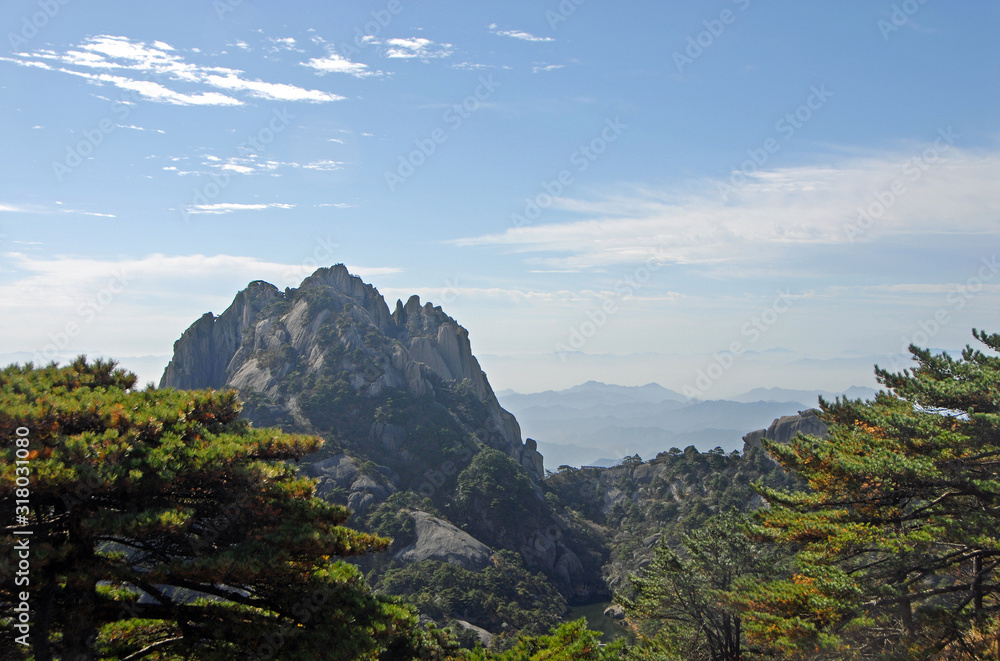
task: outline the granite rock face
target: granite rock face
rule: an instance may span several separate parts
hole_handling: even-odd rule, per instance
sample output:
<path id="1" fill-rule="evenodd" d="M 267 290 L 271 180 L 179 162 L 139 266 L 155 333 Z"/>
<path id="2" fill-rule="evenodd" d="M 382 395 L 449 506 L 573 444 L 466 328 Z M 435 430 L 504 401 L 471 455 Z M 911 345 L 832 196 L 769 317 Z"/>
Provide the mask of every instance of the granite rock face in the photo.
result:
<path id="1" fill-rule="evenodd" d="M 565 596 L 581 599 L 606 593 L 599 575 L 585 569 L 595 564 L 594 555 L 546 500 L 539 486 L 546 474 L 535 440 L 523 440 L 516 418 L 501 407 L 471 347 L 468 331 L 437 307 L 414 296 L 390 309 L 380 293 L 340 266 L 319 269 L 294 289 L 280 290 L 266 282 L 252 282 L 222 314 L 201 316 L 175 344 L 173 357 L 159 385 L 184 389 L 235 388 L 244 402 L 244 416 L 257 426 L 279 426 L 286 432 L 322 435 L 327 441 L 319 453 L 302 459 L 302 473 L 317 480 L 316 495 L 353 511 L 350 525 L 362 528 L 410 511 L 416 531 L 416 541 L 393 558 L 403 563 L 432 559 L 480 570 L 491 561 L 492 549 L 519 552 L 527 570 L 544 573 Z M 499 451 L 524 472 L 532 517 L 485 502 L 480 508 L 461 504 L 463 484 L 489 477 L 468 469 L 487 448 Z M 380 570 L 382 560 L 359 558 L 369 570 Z M 425 498 L 436 516 L 423 512 Z"/>
<path id="2" fill-rule="evenodd" d="M 414 521 L 416 541 L 396 554 L 395 558 L 405 564 L 429 560 L 433 560 L 456 565 L 471 571 L 479 571 L 490 565 L 492 552 L 487 546 L 448 522 L 421 511 L 415 511 L 410 514 Z"/>
<path id="3" fill-rule="evenodd" d="M 534 441 L 522 442 L 520 428 L 514 417 L 500 406 L 487 379 L 472 351 L 468 331 L 437 307 L 414 296 L 391 312 L 378 290 L 349 273 L 343 264 L 317 270 L 296 289 L 281 291 L 266 282 L 255 281 L 237 295 L 230 307 L 217 317 L 208 312 L 188 328 L 174 345 L 174 354 L 161 379 L 160 386 L 187 389 L 235 387 L 245 399 L 254 392 L 272 404 L 272 418 L 300 431 L 320 432 L 303 413 L 295 393 L 286 392 L 289 378 L 309 379 L 333 372 L 341 375 L 360 396 L 376 398 L 393 389 L 409 391 L 414 397 L 436 396 L 441 383 L 472 393 L 484 405 L 486 414 L 482 427 L 473 431 L 478 441 L 507 453 L 536 479 L 544 477 L 542 458 Z M 402 443 L 401 434 L 384 425 L 371 431 L 383 443 Z"/>
<path id="4" fill-rule="evenodd" d="M 791 416 L 785 416 L 775 419 L 768 428 L 754 431 L 743 436 L 744 446 L 744 453 L 755 447 L 761 447 L 761 442 L 764 438 L 780 443 L 788 443 L 799 433 L 821 437 L 826 435 L 828 427 L 818 416 L 820 412 L 816 409 L 808 409 Z"/>

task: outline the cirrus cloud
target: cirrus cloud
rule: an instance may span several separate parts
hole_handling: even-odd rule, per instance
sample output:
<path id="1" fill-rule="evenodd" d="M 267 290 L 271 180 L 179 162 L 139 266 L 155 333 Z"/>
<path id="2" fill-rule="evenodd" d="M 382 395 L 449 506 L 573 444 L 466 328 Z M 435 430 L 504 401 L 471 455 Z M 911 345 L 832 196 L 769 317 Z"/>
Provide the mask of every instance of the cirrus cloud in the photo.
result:
<path id="1" fill-rule="evenodd" d="M 285 83 L 274 83 L 246 77 L 244 70 L 199 64 L 189 61 L 169 44 L 157 41 L 150 44 L 120 36 L 97 35 L 61 52 L 49 49 L 16 53 L 0 60 L 81 77 L 99 86 L 110 85 L 132 92 L 147 100 L 178 105 L 243 105 L 239 94 L 269 100 L 320 103 L 342 100 L 343 96 L 322 90 L 308 89 Z M 201 53 L 192 49 L 194 55 Z"/>

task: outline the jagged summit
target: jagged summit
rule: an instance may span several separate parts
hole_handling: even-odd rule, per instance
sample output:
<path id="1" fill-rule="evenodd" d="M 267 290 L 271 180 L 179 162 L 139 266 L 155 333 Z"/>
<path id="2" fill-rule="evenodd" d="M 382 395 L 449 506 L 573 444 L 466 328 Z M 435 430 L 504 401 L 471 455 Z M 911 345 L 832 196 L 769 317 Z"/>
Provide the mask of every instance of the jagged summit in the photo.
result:
<path id="1" fill-rule="evenodd" d="M 187 329 L 174 345 L 174 354 L 161 379 L 160 386 L 187 389 L 234 387 L 247 402 L 248 414 L 268 423 L 278 422 L 304 431 L 349 433 L 345 428 L 330 429 L 336 418 L 330 410 L 347 395 L 374 401 L 398 391 L 416 398 L 430 398 L 439 403 L 459 392 L 471 392 L 483 407 L 479 428 L 469 430 L 480 442 L 504 451 L 537 478 L 543 477 L 542 459 L 532 443 L 522 443 L 520 428 L 512 415 L 501 408 L 487 379 L 472 351 L 467 331 L 439 307 L 413 296 L 404 304 L 399 300 L 392 314 L 379 291 L 339 264 L 315 271 L 296 288 L 283 291 L 264 281 L 251 282 L 219 317 L 207 312 Z M 384 437 L 384 428 L 371 425 L 370 437 Z M 326 396 L 340 400 L 323 401 Z"/>

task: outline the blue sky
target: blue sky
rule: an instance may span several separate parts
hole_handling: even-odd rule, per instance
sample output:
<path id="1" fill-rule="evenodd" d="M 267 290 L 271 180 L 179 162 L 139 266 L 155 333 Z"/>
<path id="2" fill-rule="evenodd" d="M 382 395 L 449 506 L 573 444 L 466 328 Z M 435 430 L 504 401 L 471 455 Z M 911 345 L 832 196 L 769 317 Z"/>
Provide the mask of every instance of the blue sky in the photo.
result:
<path id="1" fill-rule="evenodd" d="M 904 366 L 900 353 L 907 342 L 954 350 L 968 343 L 972 326 L 997 331 L 1000 138 L 1000 6 L 992 2 L 809 2 L 741 0 L 612 3 L 588 0 L 439 3 L 411 1 L 273 3 L 231 0 L 151 3 L 10 0 L 0 8 L 0 307 L 0 356 L 5 362 L 89 354 L 119 357 L 145 380 L 156 380 L 180 333 L 206 310 L 221 314 L 236 292 L 255 278 L 293 287 L 316 266 L 343 262 L 382 292 L 390 304 L 413 293 L 440 305 L 465 326 L 494 387 L 531 392 L 595 379 L 632 386 L 652 381 L 708 399 L 762 386 L 837 389 L 872 384 L 872 364 Z"/>

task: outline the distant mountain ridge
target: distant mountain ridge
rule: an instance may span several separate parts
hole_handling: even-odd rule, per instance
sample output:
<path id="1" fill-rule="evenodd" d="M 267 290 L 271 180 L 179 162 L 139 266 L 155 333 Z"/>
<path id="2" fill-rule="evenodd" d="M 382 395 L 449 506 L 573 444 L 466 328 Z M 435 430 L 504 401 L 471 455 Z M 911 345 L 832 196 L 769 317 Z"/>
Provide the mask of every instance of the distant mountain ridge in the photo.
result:
<path id="1" fill-rule="evenodd" d="M 840 393 L 776 388 L 759 388 L 727 399 L 715 400 L 692 399 L 655 383 L 638 386 L 623 386 L 590 381 L 564 390 L 524 394 L 508 390 L 497 393 L 502 405 L 514 414 L 525 433 L 536 439 L 550 467 L 593 465 L 612 456 L 623 457 L 638 454 L 647 460 L 672 447 L 682 448 L 692 445 L 703 452 L 719 446 L 727 451 L 743 450 L 746 430 L 765 429 L 774 420 L 816 407 L 820 396 L 831 400 L 839 395 L 867 399 L 874 397 L 876 390 L 864 387 L 852 387 Z"/>
<path id="2" fill-rule="evenodd" d="M 797 390 L 773 387 L 769 388 L 757 388 L 742 394 L 728 398 L 733 401 L 744 402 L 767 401 L 792 401 L 811 407 L 818 406 L 818 398 L 822 397 L 827 400 L 832 400 L 839 396 L 855 399 L 872 399 L 878 391 L 873 388 L 861 386 L 852 386 L 844 391 L 838 392 L 815 390 Z"/>

